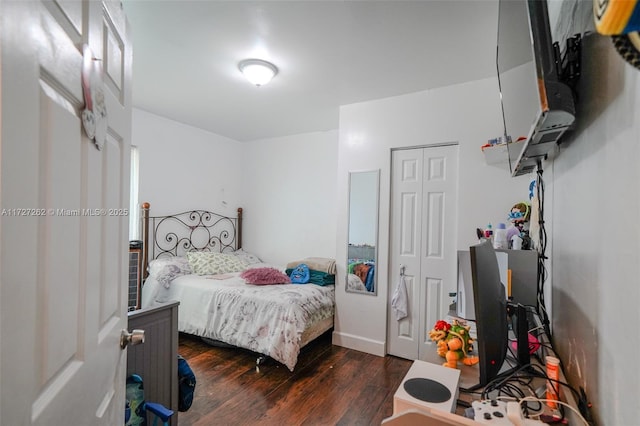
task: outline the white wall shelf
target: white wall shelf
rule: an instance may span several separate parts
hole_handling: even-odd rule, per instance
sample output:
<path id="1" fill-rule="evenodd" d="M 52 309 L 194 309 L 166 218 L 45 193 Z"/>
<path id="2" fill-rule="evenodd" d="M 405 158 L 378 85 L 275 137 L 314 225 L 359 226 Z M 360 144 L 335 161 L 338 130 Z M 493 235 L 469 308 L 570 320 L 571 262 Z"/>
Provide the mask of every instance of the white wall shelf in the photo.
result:
<path id="1" fill-rule="evenodd" d="M 486 164 L 491 165 L 508 164 L 509 156 L 509 151 L 511 152 L 511 156 L 515 159 L 518 155 L 524 144 L 525 140 L 510 143 L 507 150 L 507 144 L 502 144 L 490 146 L 483 149 Z"/>

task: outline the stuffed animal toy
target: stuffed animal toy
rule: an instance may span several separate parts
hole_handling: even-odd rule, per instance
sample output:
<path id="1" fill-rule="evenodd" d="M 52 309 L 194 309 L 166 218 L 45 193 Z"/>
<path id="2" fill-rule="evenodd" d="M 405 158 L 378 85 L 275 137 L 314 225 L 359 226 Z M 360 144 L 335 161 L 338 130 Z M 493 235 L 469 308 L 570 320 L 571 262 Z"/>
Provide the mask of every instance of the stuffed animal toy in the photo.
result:
<path id="1" fill-rule="evenodd" d="M 509 228 L 507 232 L 507 239 L 509 242 L 513 242 L 513 237 L 518 234 L 520 242 L 519 247 L 515 247 L 515 241 L 510 248 L 519 249 L 532 249 L 532 243 L 529 234 L 529 227 L 531 208 L 527 202 L 519 202 L 514 205 L 508 215 L 509 220 L 513 225 L 513 227 Z"/>
<path id="2" fill-rule="evenodd" d="M 519 202 L 512 207 L 510 212 L 508 216 L 510 220 L 515 226 L 522 225 L 529 221 L 530 217 L 530 207 L 528 203 L 523 202 Z"/>
<path id="3" fill-rule="evenodd" d="M 453 320 L 453 324 L 450 324 L 440 319 L 429 333 L 430 339 L 437 342 L 437 351 L 438 355 L 446 359 L 444 366 L 452 368 L 457 368 L 459 360 L 466 365 L 473 365 L 479 362 L 479 358 L 468 354 L 473 348 L 473 340 L 469 334 L 470 326 L 467 326 L 457 320 Z"/>

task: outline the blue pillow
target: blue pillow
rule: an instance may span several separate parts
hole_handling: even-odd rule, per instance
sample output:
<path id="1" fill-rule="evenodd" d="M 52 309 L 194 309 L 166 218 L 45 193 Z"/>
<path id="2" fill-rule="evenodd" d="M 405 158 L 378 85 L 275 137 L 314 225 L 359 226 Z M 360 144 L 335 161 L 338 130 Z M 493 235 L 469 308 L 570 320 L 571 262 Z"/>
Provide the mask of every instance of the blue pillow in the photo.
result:
<path id="1" fill-rule="evenodd" d="M 304 284 L 309 282 L 310 278 L 310 271 L 308 265 L 304 264 L 300 264 L 293 269 L 290 276 L 291 283 L 296 284 Z"/>

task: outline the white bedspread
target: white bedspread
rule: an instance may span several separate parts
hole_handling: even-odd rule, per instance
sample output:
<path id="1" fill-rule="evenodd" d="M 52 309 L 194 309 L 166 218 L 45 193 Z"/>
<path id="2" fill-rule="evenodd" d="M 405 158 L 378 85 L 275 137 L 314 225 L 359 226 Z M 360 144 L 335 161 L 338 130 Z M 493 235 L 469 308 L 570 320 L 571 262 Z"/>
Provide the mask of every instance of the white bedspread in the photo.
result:
<path id="1" fill-rule="evenodd" d="M 323 287 L 312 284 L 298 285 L 294 284 L 278 285 L 247 285 L 238 273 L 233 273 L 231 278 L 220 280 L 205 276 L 191 275 L 181 276 L 173 280 L 167 289 L 151 277 L 146 280 L 142 293 L 143 307 L 172 300 L 180 301 L 178 320 L 179 331 L 221 341 L 236 346 L 267 355 L 285 365 L 293 372 L 300 349 L 301 336 L 307 325 L 334 315 L 335 290 L 333 285 Z"/>

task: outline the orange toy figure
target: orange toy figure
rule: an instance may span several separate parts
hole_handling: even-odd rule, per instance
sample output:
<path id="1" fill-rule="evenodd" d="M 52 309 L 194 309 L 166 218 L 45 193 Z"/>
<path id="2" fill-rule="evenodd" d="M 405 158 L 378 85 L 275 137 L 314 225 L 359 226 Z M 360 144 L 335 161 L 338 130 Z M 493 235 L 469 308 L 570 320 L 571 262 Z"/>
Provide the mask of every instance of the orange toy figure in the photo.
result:
<path id="1" fill-rule="evenodd" d="M 473 365 L 479 362 L 478 356 L 469 356 L 468 352 L 472 350 L 472 346 L 473 340 L 469 334 L 470 327 L 462 324 L 458 320 L 454 320 L 452 325 L 445 321 L 439 320 L 434 327 L 429 333 L 429 337 L 433 340 L 437 342 L 437 351 L 438 355 L 444 357 L 447 361 L 442 365 L 452 368 L 457 368 L 458 361 L 462 361 L 466 365 Z"/>

